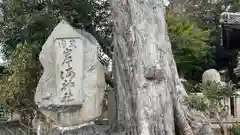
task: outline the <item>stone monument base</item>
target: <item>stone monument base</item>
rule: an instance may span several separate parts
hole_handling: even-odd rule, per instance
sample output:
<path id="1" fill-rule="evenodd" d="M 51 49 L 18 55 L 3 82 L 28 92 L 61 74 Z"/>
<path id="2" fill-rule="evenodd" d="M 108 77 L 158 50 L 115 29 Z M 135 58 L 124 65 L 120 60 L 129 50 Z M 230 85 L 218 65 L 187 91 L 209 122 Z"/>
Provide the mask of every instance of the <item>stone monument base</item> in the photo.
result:
<path id="1" fill-rule="evenodd" d="M 89 125 L 79 126 L 66 127 L 62 128 L 56 128 L 50 131 L 47 135 L 107 135 L 107 134 L 101 131 L 93 124 L 87 124 Z"/>

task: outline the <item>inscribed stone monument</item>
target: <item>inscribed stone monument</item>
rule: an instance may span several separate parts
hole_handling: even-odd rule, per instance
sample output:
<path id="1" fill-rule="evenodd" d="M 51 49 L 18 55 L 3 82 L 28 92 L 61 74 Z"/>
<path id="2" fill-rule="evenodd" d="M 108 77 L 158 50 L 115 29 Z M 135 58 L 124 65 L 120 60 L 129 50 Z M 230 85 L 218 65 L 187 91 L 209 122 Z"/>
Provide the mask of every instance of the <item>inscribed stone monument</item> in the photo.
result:
<path id="1" fill-rule="evenodd" d="M 104 93 L 105 85 L 104 72 L 104 68 L 98 59 L 98 50 L 99 44 L 93 36 L 86 32 L 81 30 L 75 29 L 63 19 L 54 29 L 43 46 L 39 57 L 44 69 L 44 71 L 37 88 L 35 96 L 35 101 L 42 113 L 53 120 L 56 124 L 58 126 L 64 127 L 84 124 L 97 118 L 102 114 L 102 104 Z"/>

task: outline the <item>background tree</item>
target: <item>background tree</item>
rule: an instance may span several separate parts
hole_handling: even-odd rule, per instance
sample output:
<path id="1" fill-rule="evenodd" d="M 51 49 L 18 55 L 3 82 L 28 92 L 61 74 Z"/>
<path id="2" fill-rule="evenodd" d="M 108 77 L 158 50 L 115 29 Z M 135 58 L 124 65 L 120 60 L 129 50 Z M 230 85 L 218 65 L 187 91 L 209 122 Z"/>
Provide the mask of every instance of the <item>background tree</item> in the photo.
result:
<path id="1" fill-rule="evenodd" d="M 169 9 L 166 13 L 166 18 L 168 26 L 168 30 L 174 56 L 175 59 L 177 64 L 178 71 L 182 77 L 183 77 L 190 82 L 200 82 L 203 72 L 208 69 L 216 67 L 215 66 L 215 47 L 213 47 L 209 45 L 210 41 L 209 37 L 210 31 L 208 30 L 204 30 L 198 27 L 195 22 L 190 20 L 188 16 L 180 16 L 174 12 L 170 10 Z"/>
<path id="2" fill-rule="evenodd" d="M 2 30 L 0 34 L 1 36 L 1 41 L 3 44 L 3 53 L 7 56 L 11 54 L 11 50 L 14 50 L 17 44 L 27 42 L 30 44 L 37 41 L 41 45 L 43 44 L 48 36 L 52 30 L 60 20 L 64 18 L 74 26 L 78 28 L 82 28 L 91 33 L 96 37 L 102 47 L 104 52 L 111 58 L 112 48 L 110 47 L 111 43 L 111 40 L 108 40 L 111 35 L 111 23 L 109 19 L 110 12 L 108 12 L 109 2 L 102 0 L 83 0 L 61 1 L 54 1 L 50 0 L 40 1 L 39 2 L 35 1 L 13 0 L 3 0 L 2 6 L 3 15 L 3 19 L 1 22 Z"/>
<path id="3" fill-rule="evenodd" d="M 202 1 L 194 0 L 187 0 L 183 1 L 171 0 L 171 4 L 170 7 L 172 11 L 176 12 L 182 16 L 188 16 L 188 18 L 192 21 L 196 22 L 197 26 L 202 29 L 204 30 L 208 30 L 210 33 L 209 37 L 210 41 L 209 40 L 209 45 L 217 47 L 216 48 L 216 59 L 217 69 L 225 68 L 224 65 L 229 62 L 228 61 L 229 57 L 231 57 L 231 52 L 226 52 L 222 46 L 220 46 L 221 42 L 221 34 L 220 21 L 219 23 L 221 13 L 227 10 L 230 12 L 235 12 L 240 11 L 239 8 L 239 0 L 200 0 Z"/>
<path id="4" fill-rule="evenodd" d="M 34 102 L 34 96 L 36 85 L 40 76 L 41 72 L 41 68 L 40 64 L 36 60 L 38 56 L 39 50 L 40 50 L 39 45 L 29 45 L 26 43 L 22 44 L 18 44 L 17 47 L 12 53 L 9 57 L 11 58 L 8 60 L 7 69 L 6 69 L 8 74 L 4 75 L 0 82 L 1 83 L 0 90 L 2 101 L 7 105 L 10 112 L 19 111 L 17 112 L 22 112 L 22 115 L 26 114 L 27 117 L 29 113 L 30 114 L 33 114 L 33 112 L 36 108 L 36 106 Z"/>

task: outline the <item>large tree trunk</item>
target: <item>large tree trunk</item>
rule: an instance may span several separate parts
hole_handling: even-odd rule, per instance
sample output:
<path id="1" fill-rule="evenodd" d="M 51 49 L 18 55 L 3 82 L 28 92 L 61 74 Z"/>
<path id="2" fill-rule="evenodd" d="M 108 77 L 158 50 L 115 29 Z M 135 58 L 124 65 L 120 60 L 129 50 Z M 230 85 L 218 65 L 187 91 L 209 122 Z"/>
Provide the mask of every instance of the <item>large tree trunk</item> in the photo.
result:
<path id="1" fill-rule="evenodd" d="M 164 8 L 162 0 L 112 0 L 112 15 L 115 27 L 114 32 L 114 43 L 115 47 L 114 60 L 115 77 L 117 86 L 117 100 L 118 108 L 117 113 L 118 125 L 117 123 L 118 130 L 126 131 L 127 135 L 173 135 L 177 134 L 186 135 L 212 135 L 213 133 L 208 119 L 198 112 L 188 109 L 183 103 L 184 96 L 187 96 L 186 92 L 181 83 L 178 76 L 175 62 L 172 54 L 171 45 L 167 33 L 166 24 L 164 16 Z"/>

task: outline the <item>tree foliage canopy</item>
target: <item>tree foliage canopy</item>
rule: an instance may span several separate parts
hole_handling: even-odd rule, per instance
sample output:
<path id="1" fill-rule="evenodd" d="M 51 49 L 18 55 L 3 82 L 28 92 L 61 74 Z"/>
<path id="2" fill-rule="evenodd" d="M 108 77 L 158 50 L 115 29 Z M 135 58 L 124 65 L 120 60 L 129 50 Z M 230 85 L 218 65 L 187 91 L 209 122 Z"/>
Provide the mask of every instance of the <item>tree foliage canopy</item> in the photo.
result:
<path id="1" fill-rule="evenodd" d="M 35 90 L 42 70 L 40 65 L 37 57 L 38 57 L 39 49 L 40 51 L 39 46 L 35 45 L 29 45 L 26 43 L 22 44 L 18 44 L 16 48 L 9 57 L 9 60 L 7 65 L 7 69 L 8 74 L 4 76 L 3 77 L 0 81 L 0 91 L 2 99 L 8 107 L 9 111 L 14 111 L 25 112 L 25 114 L 30 114 L 35 110 L 34 97 Z"/>
<path id="2" fill-rule="evenodd" d="M 175 60 L 177 64 L 177 67 L 180 73 L 182 73 L 187 80 L 201 80 L 201 76 L 204 71 L 215 66 L 214 56 L 215 52 L 214 53 L 215 48 L 210 46 L 209 43 L 210 39 L 209 38 L 209 32 L 208 30 L 204 30 L 198 27 L 195 22 L 189 20 L 189 17 L 186 17 L 180 16 L 174 13 L 175 12 L 168 11 L 166 15 L 170 40 L 171 40 L 172 48 Z"/>
<path id="3" fill-rule="evenodd" d="M 111 34 L 111 24 L 109 21 L 109 17 L 110 13 L 108 11 L 109 3 L 105 1 L 95 0 L 83 0 L 61 1 L 57 1 L 47 0 L 39 2 L 34 1 L 16 0 L 3 0 L 3 4 L 1 5 L 3 9 L 3 19 L 0 23 L 2 29 L 0 33 L 1 41 L 3 44 L 3 53 L 7 56 L 15 49 L 17 44 L 26 42 L 30 45 L 34 42 L 38 42 L 39 46 L 43 44 L 50 33 L 56 25 L 61 19 L 65 19 L 77 28 L 82 28 L 89 32 L 95 36 L 102 46 L 104 52 L 110 56 L 111 56 L 111 48 L 109 48 L 111 43 L 108 39 Z"/>

